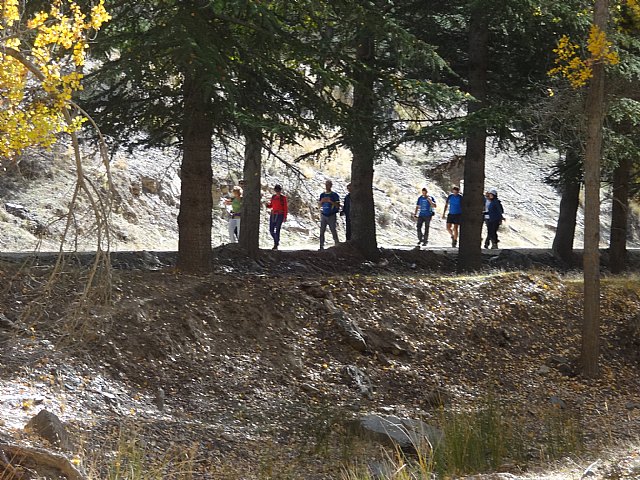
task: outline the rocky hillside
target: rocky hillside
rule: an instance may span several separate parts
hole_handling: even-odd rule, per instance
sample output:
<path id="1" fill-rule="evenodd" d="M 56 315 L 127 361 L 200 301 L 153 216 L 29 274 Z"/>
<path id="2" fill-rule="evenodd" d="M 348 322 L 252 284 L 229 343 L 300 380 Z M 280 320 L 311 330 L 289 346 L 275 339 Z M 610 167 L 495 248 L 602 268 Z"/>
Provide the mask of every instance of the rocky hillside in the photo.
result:
<path id="1" fill-rule="evenodd" d="M 132 153 L 118 152 L 112 154 L 110 167 L 117 193 L 112 207 L 113 250 L 175 250 L 177 246 L 177 216 L 179 205 L 179 151 L 138 150 Z M 53 152 L 34 152 L 24 155 L 18 166 L 8 166 L 0 179 L 0 251 L 57 250 L 65 223 L 62 219 L 73 191 L 74 172 L 68 149 L 59 145 Z M 383 161 L 376 167 L 375 188 L 379 242 L 382 247 L 414 245 L 415 235 L 412 214 L 421 188 L 425 185 L 436 198 L 441 212 L 451 183 L 457 183 L 462 176 L 462 146 L 454 146 L 447 150 L 426 152 L 419 148 L 403 148 L 394 156 Z M 487 187 L 497 187 L 506 211 L 507 221 L 502 230 L 502 247 L 549 247 L 553 238 L 559 205 L 559 195 L 543 181 L 557 157 L 551 152 L 526 157 L 495 151 L 488 156 Z M 292 214 L 284 228 L 282 246 L 286 249 L 317 249 L 319 227 L 316 200 L 327 178 L 334 180 L 334 189 L 342 196 L 350 177 L 349 154 L 339 151 L 333 158 L 295 164 L 296 171 L 287 168 L 279 158 L 289 161 L 296 155 L 317 145 L 306 145 L 295 150 L 267 156 L 263 174 L 263 196 L 268 199 L 270 186 L 281 182 L 290 199 Z M 227 242 L 226 212 L 222 199 L 241 176 L 241 147 L 234 149 L 227 146 L 216 151 L 214 169 L 213 247 Z M 74 230 L 65 248 L 94 249 L 95 244 L 88 238 L 93 230 L 92 219 L 85 202 L 80 204 L 72 225 Z M 449 245 L 444 222 L 438 215 L 432 224 L 430 246 L 435 247 Z M 99 161 L 87 150 L 86 169 L 96 185 L 105 185 L 105 177 Z M 603 246 L 608 238 L 607 225 L 611 201 L 603 201 Z M 269 248 L 266 214 L 260 236 L 262 248 Z M 580 215 L 577 245 L 581 243 L 582 219 Z M 344 239 L 344 225 L 340 224 L 340 236 Z"/>
<path id="2" fill-rule="evenodd" d="M 612 279 L 604 282 L 602 378 L 589 381 L 576 376 L 575 361 L 580 349 L 581 299 L 579 280 L 550 274 L 492 273 L 475 277 L 456 277 L 441 273 L 449 267 L 444 253 L 389 250 L 378 266 L 364 262 L 346 248 L 321 252 L 268 252 L 260 265 L 244 260 L 235 247 L 223 247 L 215 252 L 222 262 L 206 277 L 177 276 L 171 268 L 139 264 L 114 271 L 111 304 L 76 307 L 86 271 L 66 264 L 56 282 L 49 285 L 50 265 L 0 262 L 0 343 L 0 470 L 6 478 L 95 479 L 137 478 L 142 479 L 364 479 L 393 468 L 394 454 L 379 450 L 394 423 L 396 440 L 407 444 L 406 432 L 428 432 L 430 441 L 457 446 L 454 425 L 476 425 L 473 412 L 491 412 L 498 455 L 490 463 L 482 456 L 481 467 L 498 473 L 470 479 L 580 479 L 586 470 L 593 479 L 633 479 L 640 475 L 634 443 L 640 423 L 638 364 L 640 288 L 636 279 Z M 44 409 L 51 418 L 31 420 Z M 624 454 L 608 450 L 625 443 Z M 51 425 L 57 434 L 53 436 L 40 426 Z"/>

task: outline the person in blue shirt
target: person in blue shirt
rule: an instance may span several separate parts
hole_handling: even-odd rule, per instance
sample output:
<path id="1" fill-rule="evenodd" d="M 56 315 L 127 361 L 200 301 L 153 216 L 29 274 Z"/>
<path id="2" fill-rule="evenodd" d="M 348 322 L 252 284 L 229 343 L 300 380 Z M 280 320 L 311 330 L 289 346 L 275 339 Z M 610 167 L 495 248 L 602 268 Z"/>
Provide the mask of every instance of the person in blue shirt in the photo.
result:
<path id="1" fill-rule="evenodd" d="M 417 201 L 414 215 L 417 219 L 417 225 L 418 245 L 426 246 L 428 242 L 429 230 L 431 220 L 434 214 L 434 210 L 436 207 L 436 203 L 434 198 L 428 194 L 427 188 L 422 188 L 422 194 Z M 422 231 L 424 224 L 424 234 Z"/>
<path id="2" fill-rule="evenodd" d="M 452 247 L 456 248 L 459 235 L 459 227 L 462 217 L 462 196 L 460 193 L 460 188 L 457 186 L 453 186 L 451 192 L 447 197 L 442 216 L 443 220 L 449 207 L 449 214 L 446 216 L 447 220 L 446 228 L 451 237 L 452 243 Z"/>
<path id="3" fill-rule="evenodd" d="M 350 211 L 351 197 L 350 199 L 351 193 L 351 182 L 346 187 L 348 192 L 345 196 L 343 206 L 339 216 L 345 216 L 345 227 L 346 227 L 345 231 L 346 241 L 351 240 L 351 222 Z"/>
<path id="4" fill-rule="evenodd" d="M 325 237 L 325 232 L 328 225 L 335 243 L 337 245 L 339 241 L 336 228 L 336 215 L 340 209 L 340 198 L 338 194 L 332 191 L 332 182 L 328 179 L 325 183 L 325 191 L 320 195 L 318 204 L 321 210 L 320 241 L 320 250 L 324 249 Z"/>

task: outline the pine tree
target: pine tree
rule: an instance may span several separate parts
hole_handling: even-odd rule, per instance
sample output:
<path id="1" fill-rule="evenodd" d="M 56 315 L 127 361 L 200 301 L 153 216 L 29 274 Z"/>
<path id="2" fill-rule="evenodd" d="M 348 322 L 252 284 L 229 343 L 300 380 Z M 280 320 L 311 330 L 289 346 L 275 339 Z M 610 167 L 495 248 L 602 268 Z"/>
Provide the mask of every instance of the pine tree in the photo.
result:
<path id="1" fill-rule="evenodd" d="M 102 47 L 101 65 L 93 75 L 89 98 L 95 115 L 105 132 L 132 148 L 136 146 L 179 146 L 182 150 L 182 188 L 179 221 L 179 244 L 178 267 L 188 272 L 208 271 L 211 258 L 211 136 L 244 135 L 248 146 L 245 156 L 250 167 L 240 241 L 250 254 L 256 255 L 259 223 L 260 162 L 259 153 L 267 139 L 274 138 L 283 143 L 293 142 L 301 135 L 312 135 L 318 130 L 315 119 L 323 114 L 325 107 L 299 60 L 307 47 L 298 40 L 290 16 L 302 15 L 301 10 L 286 7 L 285 2 L 254 3 L 241 1 L 211 2 L 196 0 L 170 2 L 144 0 L 134 3 L 113 1 L 114 20 Z"/>

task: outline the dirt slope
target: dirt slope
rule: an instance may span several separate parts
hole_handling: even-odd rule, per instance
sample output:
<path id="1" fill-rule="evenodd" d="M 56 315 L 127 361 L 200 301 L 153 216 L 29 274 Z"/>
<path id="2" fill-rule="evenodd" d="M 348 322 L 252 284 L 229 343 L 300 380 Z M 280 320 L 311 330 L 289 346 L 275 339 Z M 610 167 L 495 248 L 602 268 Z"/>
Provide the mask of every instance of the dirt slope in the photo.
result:
<path id="1" fill-rule="evenodd" d="M 83 274 L 72 266 L 53 288 L 53 296 L 44 298 L 37 286 L 45 283 L 48 267 L 35 265 L 17 270 L 16 264 L 0 263 L 2 313 L 17 329 L 0 328 L 0 431 L 15 441 L 40 443 L 22 429 L 28 419 L 44 407 L 67 422 L 79 445 L 76 462 L 102 479 L 123 435 L 144 446 L 146 462 L 165 458 L 164 468 L 178 468 L 187 456 L 197 479 L 303 478 L 308 479 L 339 478 L 342 465 L 379 457 L 379 449 L 356 438 L 347 427 L 354 418 L 365 413 L 392 413 L 437 424 L 441 402 L 447 412 L 473 407 L 490 395 L 500 399 L 513 421 L 527 432 L 527 455 L 517 462 L 502 465 L 502 470 L 517 475 L 540 468 L 547 460 L 544 419 L 560 408 L 589 452 L 636 438 L 640 416 L 637 315 L 640 287 L 635 279 L 605 281 L 603 304 L 602 378 L 585 381 L 571 371 L 580 348 L 580 289 L 577 281 L 552 273 L 488 272 L 480 276 L 459 277 L 441 273 L 447 266 L 428 252 L 391 252 L 380 265 L 367 264 L 345 250 L 316 253 L 278 253 L 278 263 L 265 258 L 260 264 L 231 260 L 234 251 L 226 250 L 223 261 L 209 277 L 178 276 L 171 268 L 114 270 L 112 305 L 91 307 L 79 316 L 71 314 Z M 631 460 L 594 467 L 597 478 L 637 478 Z M 366 340 L 366 349 L 354 348 L 339 321 L 346 318 L 359 326 Z M 599 453 L 585 453 L 557 478 L 578 478 Z M 403 255 L 413 255 L 418 262 L 396 260 Z M 358 385 L 354 370 L 362 373 L 364 380 Z"/>

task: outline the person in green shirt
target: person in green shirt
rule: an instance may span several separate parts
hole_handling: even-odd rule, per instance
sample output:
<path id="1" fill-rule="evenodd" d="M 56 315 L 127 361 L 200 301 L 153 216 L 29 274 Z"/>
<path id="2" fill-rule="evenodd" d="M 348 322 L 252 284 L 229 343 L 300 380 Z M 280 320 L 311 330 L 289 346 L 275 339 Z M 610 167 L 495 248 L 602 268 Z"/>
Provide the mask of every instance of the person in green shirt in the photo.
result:
<path id="1" fill-rule="evenodd" d="M 229 243 L 237 243 L 240 232 L 241 211 L 242 205 L 242 188 L 238 186 L 235 186 L 232 191 L 232 198 L 225 200 L 225 204 L 229 205 L 231 206 L 228 226 L 229 238 Z"/>

